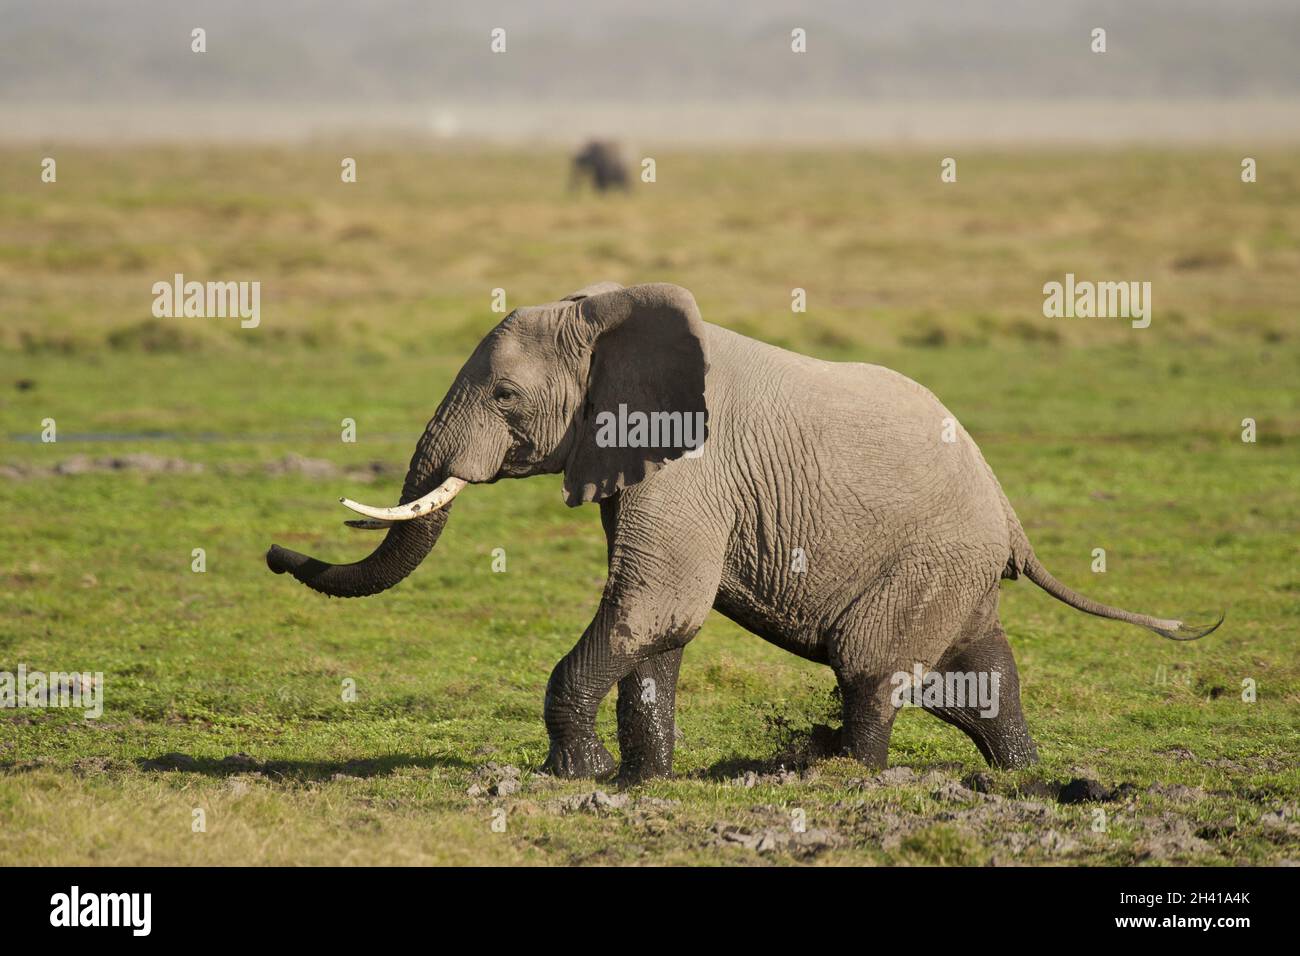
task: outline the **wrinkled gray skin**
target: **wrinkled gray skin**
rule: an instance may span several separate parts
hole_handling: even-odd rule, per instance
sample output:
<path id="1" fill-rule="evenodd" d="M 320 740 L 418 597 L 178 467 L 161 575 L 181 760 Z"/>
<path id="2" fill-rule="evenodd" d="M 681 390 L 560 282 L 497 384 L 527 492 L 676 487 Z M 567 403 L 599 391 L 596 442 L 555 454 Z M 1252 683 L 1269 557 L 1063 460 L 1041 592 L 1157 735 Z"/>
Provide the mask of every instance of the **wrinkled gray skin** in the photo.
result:
<path id="1" fill-rule="evenodd" d="M 584 181 L 589 181 L 598 192 L 603 192 L 616 188 L 626 191 L 629 187 L 629 174 L 618 147 L 612 142 L 594 140 L 587 143 L 572 159 L 570 182 L 570 189 L 574 190 Z"/>
<path id="2" fill-rule="evenodd" d="M 1206 632 L 1097 604 L 1057 582 L 1038 562 L 1016 516 L 972 439 L 927 389 L 879 365 L 827 363 L 776 348 L 703 322 L 689 291 L 666 283 L 623 288 L 606 282 L 551 304 L 514 311 L 481 342 L 454 382 L 416 447 L 400 501 L 409 503 L 452 475 L 473 483 L 563 471 L 567 503 L 599 502 L 608 545 L 609 576 L 594 620 L 551 675 L 543 708 L 551 745 L 544 769 L 565 777 L 601 777 L 614 771 L 614 761 L 594 732 L 598 704 L 617 683 L 621 779 L 631 782 L 671 772 L 676 681 L 683 653 L 711 607 L 782 649 L 832 667 L 842 692 L 845 750 L 871 766 L 884 766 L 894 716 L 891 676 L 921 663 L 925 670 L 1000 673 L 998 716 L 981 718 L 978 707 L 934 709 L 935 715 L 963 730 L 992 765 L 1017 768 L 1037 759 L 1021 710 L 1017 670 L 998 616 L 999 579 L 1026 576 L 1061 600 L 1090 613 L 1142 625 L 1179 640 Z M 334 566 L 273 546 L 266 557 L 270 568 L 335 597 L 373 594 L 397 584 L 429 553 L 447 519 L 448 508 L 392 527 L 372 555 L 352 565 Z M 596 443 L 595 415 L 622 403 L 630 410 L 708 412 L 708 439 L 699 456 L 683 457 L 684 449 L 603 448 Z"/>

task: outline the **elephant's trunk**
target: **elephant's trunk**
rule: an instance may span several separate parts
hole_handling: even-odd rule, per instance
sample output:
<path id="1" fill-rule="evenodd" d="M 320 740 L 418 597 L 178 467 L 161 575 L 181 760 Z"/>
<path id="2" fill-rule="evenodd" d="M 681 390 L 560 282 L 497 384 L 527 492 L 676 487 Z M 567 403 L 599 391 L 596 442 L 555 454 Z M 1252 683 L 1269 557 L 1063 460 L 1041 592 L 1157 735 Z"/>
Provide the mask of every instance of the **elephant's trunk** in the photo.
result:
<path id="1" fill-rule="evenodd" d="M 273 544 L 266 556 L 267 566 L 276 574 L 288 572 L 299 581 L 318 592 L 335 597 L 361 597 L 376 594 L 394 586 L 410 574 L 431 551 L 447 521 L 448 505 L 439 511 L 392 526 L 381 543 L 369 556 L 355 563 L 339 565 L 327 563 Z"/>
<path id="2" fill-rule="evenodd" d="M 350 564 L 334 565 L 273 544 L 266 555 L 267 566 L 276 574 L 289 573 L 300 582 L 321 593 L 335 597 L 360 597 L 372 595 L 393 587 L 409 575 L 434 547 L 447 521 L 451 504 L 449 500 L 439 508 L 419 517 L 397 521 L 390 526 L 382 542 L 368 557 Z M 407 474 L 401 499 L 403 505 L 423 498 L 447 479 L 442 461 L 443 456 L 431 452 L 433 428 L 432 422 L 424 437 L 418 445 Z"/>

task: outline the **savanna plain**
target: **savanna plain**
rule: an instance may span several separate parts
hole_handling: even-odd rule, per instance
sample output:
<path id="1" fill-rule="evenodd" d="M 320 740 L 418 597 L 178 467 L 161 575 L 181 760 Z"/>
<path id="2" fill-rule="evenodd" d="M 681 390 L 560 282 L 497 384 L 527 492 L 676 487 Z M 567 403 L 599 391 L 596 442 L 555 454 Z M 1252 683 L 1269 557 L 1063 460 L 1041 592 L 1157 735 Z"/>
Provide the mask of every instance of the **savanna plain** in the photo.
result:
<path id="1" fill-rule="evenodd" d="M 568 193 L 565 154 L 419 146 L 94 149 L 55 145 L 0 148 L 0 671 L 103 672 L 104 713 L 22 708 L 0 710 L 0 864 L 1262 864 L 1300 861 L 1300 570 L 1296 550 L 1300 510 L 1300 152 L 1258 149 L 1259 182 L 1240 182 L 1240 152 L 1221 148 L 961 151 L 957 183 L 939 182 L 939 153 L 837 150 L 656 152 L 657 181 L 611 197 Z M 548 301 L 603 279 L 675 282 L 693 290 L 706 320 L 809 355 L 890 365 L 933 389 L 981 444 L 1047 568 L 1093 598 L 1160 616 L 1228 617 L 1212 636 L 1186 645 L 1070 610 L 1025 581 L 1003 582 L 1002 615 L 1020 668 L 1026 715 L 1043 762 L 1026 772 L 991 771 L 960 732 L 912 708 L 900 714 L 883 774 L 828 752 L 839 712 L 832 673 L 767 644 L 714 613 L 686 652 L 679 690 L 676 777 L 633 788 L 543 777 L 542 695 L 549 672 L 590 621 L 604 580 L 604 541 L 596 508 L 566 509 L 557 476 L 468 488 L 433 555 L 400 587 L 365 601 L 328 600 L 266 569 L 262 556 L 272 541 L 337 562 L 368 554 L 375 538 L 344 526 L 338 497 L 394 502 L 416 438 L 475 342 L 496 323 L 494 288 L 513 306 Z M 1064 278 L 1152 282 L 1152 321 L 1044 318 L 1042 285 Z M 261 282 L 261 322 L 151 316 L 153 282 L 186 279 Z M 616 754 L 612 694 L 597 727 Z M 358 159 L 358 182 L 340 182 L 340 157 Z M 39 181 L 44 155 L 57 157 L 57 183 Z M 807 312 L 791 312 L 792 289 L 806 289 Z M 42 420 L 55 419 L 57 442 L 41 442 Z"/>

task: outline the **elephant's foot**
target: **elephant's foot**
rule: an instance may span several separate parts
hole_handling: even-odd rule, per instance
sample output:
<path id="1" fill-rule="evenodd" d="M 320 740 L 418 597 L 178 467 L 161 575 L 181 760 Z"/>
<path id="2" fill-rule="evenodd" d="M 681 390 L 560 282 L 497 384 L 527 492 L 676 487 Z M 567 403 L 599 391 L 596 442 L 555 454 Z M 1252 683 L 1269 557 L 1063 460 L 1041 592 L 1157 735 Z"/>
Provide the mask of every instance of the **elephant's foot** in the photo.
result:
<path id="1" fill-rule="evenodd" d="M 1023 769 L 1039 763 L 1039 759 L 1036 746 L 1024 728 L 1022 719 L 1020 727 L 1013 728 L 1013 732 L 1006 737 L 997 738 L 989 742 L 985 755 L 988 763 L 997 769 L 1014 770 Z"/>
<path id="2" fill-rule="evenodd" d="M 856 750 L 851 747 L 843 747 L 839 752 L 840 756 L 855 758 L 865 769 L 879 771 L 887 769 L 887 755 L 874 745 L 862 750 Z"/>
<path id="3" fill-rule="evenodd" d="M 645 782 L 652 779 L 671 776 L 676 729 L 670 713 L 665 721 L 640 720 L 626 708 L 619 706 L 619 739 L 621 759 L 618 775 L 619 786 L 629 786 Z"/>
<path id="4" fill-rule="evenodd" d="M 582 779 L 604 779 L 613 775 L 616 767 L 615 760 L 601 742 L 593 736 L 584 740 L 562 742 L 553 740 L 546 760 L 541 768 L 542 772 L 561 778 Z"/>
<path id="5" fill-rule="evenodd" d="M 672 775 L 671 757 L 665 762 L 648 759 L 635 755 L 625 755 L 623 760 L 618 769 L 617 782 L 620 787 L 627 787 L 644 783 L 657 778 L 666 778 Z"/>
<path id="6" fill-rule="evenodd" d="M 669 774 L 649 772 L 641 768 L 626 770 L 620 767 L 615 779 L 616 785 L 621 789 L 631 788 L 648 782 L 654 779 L 668 776 Z"/>

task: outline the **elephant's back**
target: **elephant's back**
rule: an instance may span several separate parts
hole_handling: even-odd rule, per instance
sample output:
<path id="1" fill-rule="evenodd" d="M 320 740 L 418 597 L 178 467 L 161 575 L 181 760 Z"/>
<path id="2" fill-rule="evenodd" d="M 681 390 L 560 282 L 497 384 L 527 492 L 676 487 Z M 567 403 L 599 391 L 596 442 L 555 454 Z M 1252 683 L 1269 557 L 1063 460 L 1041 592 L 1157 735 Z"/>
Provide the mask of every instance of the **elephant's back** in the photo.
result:
<path id="1" fill-rule="evenodd" d="M 997 581 L 1013 546 L 1003 498 L 977 447 L 953 415 L 930 390 L 895 371 L 876 365 L 825 362 L 766 346 L 750 349 L 738 335 L 712 354 L 711 441 L 719 444 L 700 459 L 700 498 L 717 500 L 714 489 L 728 489 L 730 537 L 719 607 L 742 624 L 811 659 L 824 659 L 826 630 L 878 582 L 898 575 L 935 572 L 981 589 Z"/>
<path id="2" fill-rule="evenodd" d="M 720 430 L 734 429 L 758 449 L 792 465 L 807 465 L 810 478 L 835 478 L 869 493 L 857 478 L 871 474 L 877 491 L 903 494 L 907 488 L 920 487 L 944 475 L 977 477 L 983 472 L 977 451 L 971 455 L 973 443 L 949 410 L 929 389 L 894 370 L 875 364 L 827 362 L 735 336 L 758 347 L 738 361 L 724 355 L 728 377 L 716 419 Z"/>
<path id="3" fill-rule="evenodd" d="M 803 425 L 805 417 L 820 417 L 824 411 L 839 420 L 906 429 L 934 418 L 950 416 L 932 391 L 900 373 L 883 366 L 865 363 L 828 362 L 755 340 L 716 326 L 707 325 L 711 368 L 709 379 L 717 398 L 727 406 L 738 405 L 771 417 L 785 417 Z"/>
<path id="4" fill-rule="evenodd" d="M 757 343 L 758 350 L 743 349 L 748 339 L 734 335 L 744 355 L 739 363 L 733 353 L 720 355 L 730 379 L 723 401 L 712 421 L 736 451 L 736 460 L 761 473 L 746 489 L 760 511 L 777 524 L 796 514 L 800 534 L 836 542 L 850 538 L 860 546 L 915 537 L 948 537 L 974 549 L 998 551 L 1008 544 L 1003 498 L 974 441 L 944 404 L 927 388 L 896 371 L 874 364 L 827 362 Z"/>

